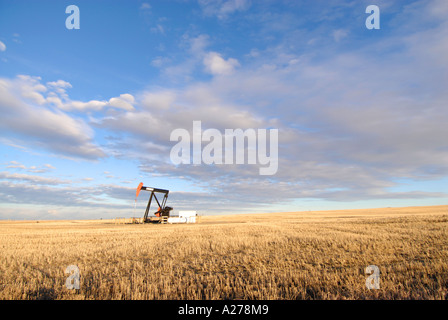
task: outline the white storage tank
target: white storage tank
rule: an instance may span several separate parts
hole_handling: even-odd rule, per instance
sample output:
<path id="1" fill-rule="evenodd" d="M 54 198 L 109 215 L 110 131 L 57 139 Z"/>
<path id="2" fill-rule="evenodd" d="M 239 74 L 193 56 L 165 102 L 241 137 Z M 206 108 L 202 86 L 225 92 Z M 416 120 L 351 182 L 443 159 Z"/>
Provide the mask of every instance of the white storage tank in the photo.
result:
<path id="1" fill-rule="evenodd" d="M 197 221 L 197 215 L 196 211 L 179 211 L 179 216 L 180 218 L 184 218 L 186 219 L 186 223 L 196 223 Z"/>
<path id="2" fill-rule="evenodd" d="M 169 223 L 196 223 L 197 221 L 197 215 L 196 211 L 179 211 L 179 216 L 177 217 L 169 217 L 167 221 Z"/>

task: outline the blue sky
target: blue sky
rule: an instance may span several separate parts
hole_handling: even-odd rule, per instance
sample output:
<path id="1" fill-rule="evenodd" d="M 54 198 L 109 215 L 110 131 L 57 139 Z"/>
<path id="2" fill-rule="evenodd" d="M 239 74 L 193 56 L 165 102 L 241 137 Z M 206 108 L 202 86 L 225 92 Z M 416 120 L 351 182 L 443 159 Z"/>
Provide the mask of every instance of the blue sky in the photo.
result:
<path id="1" fill-rule="evenodd" d="M 134 194 L 138 183 L 171 190 L 169 204 L 177 210 L 196 210 L 202 214 L 219 214 L 448 204 L 447 84 L 448 80 L 448 2 L 443 0 L 393 1 L 182 0 L 172 1 L 0 1 L 0 212 L 1 219 L 83 219 L 141 215 L 147 198 L 143 194 L 134 210 Z M 178 127 L 191 131 L 194 120 L 200 120 L 204 129 L 259 129 L 276 128 L 279 132 L 278 171 L 273 176 L 259 176 L 258 165 L 174 165 L 170 158 L 170 133 Z M 380 8 L 380 30 L 367 30 L 365 8 L 372 3 Z M 67 30 L 65 8 L 73 3 L 80 9 L 80 29 Z"/>

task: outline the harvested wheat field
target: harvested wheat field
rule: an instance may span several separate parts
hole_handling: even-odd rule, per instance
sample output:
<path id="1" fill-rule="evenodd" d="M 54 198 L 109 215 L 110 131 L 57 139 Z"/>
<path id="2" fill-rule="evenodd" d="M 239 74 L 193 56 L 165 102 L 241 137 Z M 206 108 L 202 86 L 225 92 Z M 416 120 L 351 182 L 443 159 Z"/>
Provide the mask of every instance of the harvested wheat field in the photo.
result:
<path id="1" fill-rule="evenodd" d="M 200 223 L 191 225 L 115 224 L 111 221 L 5 221 L 0 223 L 0 299 L 198 299 L 202 300 L 231 299 L 447 299 L 448 295 L 448 206 L 329 211 L 201 217 Z M 368 274 L 364 271 L 369 264 L 379 267 L 379 289 L 368 289 L 366 285 Z M 66 269 L 70 264 L 79 267 L 79 289 L 68 289 Z"/>

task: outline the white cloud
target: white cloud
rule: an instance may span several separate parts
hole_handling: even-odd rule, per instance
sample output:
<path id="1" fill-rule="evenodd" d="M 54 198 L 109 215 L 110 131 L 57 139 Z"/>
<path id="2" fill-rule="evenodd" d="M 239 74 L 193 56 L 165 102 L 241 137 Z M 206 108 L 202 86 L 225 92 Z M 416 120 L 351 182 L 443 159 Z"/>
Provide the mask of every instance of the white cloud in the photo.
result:
<path id="1" fill-rule="evenodd" d="M 221 15 L 225 15 L 230 14 L 236 11 L 240 11 L 247 10 L 250 5 L 250 1 L 248 0 L 229 0 L 224 2 L 223 2 L 220 8 L 220 13 Z"/>
<path id="2" fill-rule="evenodd" d="M 62 110 L 71 111 L 98 111 L 102 109 L 108 104 L 104 101 L 92 100 L 87 102 L 79 101 L 70 101 L 62 104 L 60 107 Z M 50 103 L 50 98 L 46 98 Z"/>
<path id="3" fill-rule="evenodd" d="M 0 42 L 0 51 L 4 52 L 6 50 L 6 46 L 1 40 Z"/>
<path id="4" fill-rule="evenodd" d="M 14 32 L 12 41 L 16 43 L 20 44 L 22 43 L 20 39 L 20 34 L 16 33 L 15 34 Z"/>
<path id="5" fill-rule="evenodd" d="M 333 37 L 336 42 L 340 42 L 340 41 L 348 36 L 348 31 L 343 29 L 338 29 L 334 31 L 333 32 Z"/>
<path id="6" fill-rule="evenodd" d="M 189 46 L 189 51 L 194 55 L 203 55 L 206 47 L 210 44 L 210 38 L 207 34 L 202 34 L 196 37 L 190 38 L 186 36 L 186 39 Z"/>
<path id="7" fill-rule="evenodd" d="M 234 69 L 240 65 L 236 59 L 230 58 L 226 60 L 217 52 L 210 52 L 204 57 L 203 61 L 206 71 L 214 75 L 227 75 L 233 73 Z"/>
<path id="8" fill-rule="evenodd" d="M 72 88 L 72 86 L 70 83 L 63 80 L 56 80 L 58 81 L 50 82 L 46 82 L 47 86 L 59 92 L 60 93 L 65 93 L 65 89 Z"/>
<path id="9" fill-rule="evenodd" d="M 118 97 L 115 97 L 110 99 L 108 103 L 109 106 L 116 108 L 131 111 L 129 110 L 134 110 L 134 109 L 133 105 L 135 101 L 134 97 L 130 94 L 122 94 Z"/>
<path id="10" fill-rule="evenodd" d="M 48 82 L 47 83 L 48 86 L 63 88 L 72 88 L 72 85 L 70 83 L 63 80 L 56 80 L 58 81 Z"/>
<path id="11" fill-rule="evenodd" d="M 13 168 L 26 169 L 26 166 L 17 161 L 13 161 L 15 160 L 11 161 L 10 161 L 8 166 L 6 167 L 9 168 Z"/>
<path id="12" fill-rule="evenodd" d="M 38 173 L 44 173 L 54 169 L 56 168 L 50 164 L 45 164 L 42 166 L 33 166 L 27 167 L 19 162 L 12 160 L 14 161 L 10 161 L 6 167 L 9 168 L 25 170 L 29 172 Z"/>
<path id="13" fill-rule="evenodd" d="M 232 14 L 238 11 L 244 11 L 250 8 L 251 2 L 250 0 L 198 0 L 199 3 L 205 15 L 218 17 L 218 19 L 223 20 L 227 18 Z"/>
<path id="14" fill-rule="evenodd" d="M 142 5 L 140 7 L 141 10 L 147 10 L 151 9 L 151 5 L 148 3 L 142 3 Z"/>
<path id="15" fill-rule="evenodd" d="M 252 49 L 251 49 L 250 53 L 245 56 L 253 58 L 258 58 L 260 55 L 260 51 L 258 49 L 254 48 Z"/>
<path id="16" fill-rule="evenodd" d="M 46 87 L 42 85 L 38 82 L 39 78 L 24 76 L 20 76 L 13 80 L 0 79 L 0 110 L 2 113 L 0 120 L 0 131 L 9 137 L 15 137 L 20 140 L 20 145 L 32 145 L 37 148 L 41 148 L 46 149 L 61 155 L 91 159 L 97 159 L 105 156 L 104 152 L 93 142 L 94 131 L 81 119 L 72 117 L 59 110 L 52 110 L 45 105 L 46 99 L 38 93 L 46 91 Z"/>
<path id="17" fill-rule="evenodd" d="M 47 91 L 46 87 L 40 83 L 41 77 L 34 77 L 26 75 L 18 75 L 15 80 L 12 89 L 19 92 L 22 97 L 40 105 L 45 104 L 45 98 L 42 94 Z"/>
<path id="18" fill-rule="evenodd" d="M 159 109 L 169 109 L 172 105 L 176 98 L 176 93 L 170 90 L 164 90 L 157 92 L 144 92 L 142 95 L 140 104 L 144 108 L 148 110 Z"/>
<path id="19" fill-rule="evenodd" d="M 56 216 L 50 215 L 51 219 L 73 218 L 73 212 L 77 212 L 76 219 L 107 218 L 111 218 L 125 214 L 129 211 L 129 204 L 124 204 L 117 203 L 117 199 L 132 198 L 133 193 L 135 198 L 135 188 L 127 188 L 118 186 L 104 185 L 85 186 L 85 184 L 77 185 L 69 181 L 63 181 L 62 185 L 57 183 L 61 181 L 48 179 L 41 177 L 36 179 L 31 176 L 18 176 L 10 180 L 0 181 L 0 200 L 4 205 L 4 209 L 0 214 L 2 219 L 9 218 L 18 218 L 18 216 L 27 213 L 19 213 L 22 205 L 26 206 L 33 205 L 32 215 L 27 215 L 27 218 L 36 219 L 44 219 L 48 217 L 48 211 L 56 211 L 61 213 Z M 109 202 L 104 198 L 104 194 L 115 201 Z M 14 212 L 7 212 L 10 207 L 14 207 Z M 39 212 L 40 209 L 45 212 Z"/>
<path id="20" fill-rule="evenodd" d="M 34 184 L 45 185 L 53 185 L 70 184 L 71 182 L 72 181 L 50 177 L 46 177 L 34 175 L 15 173 L 4 172 L 0 172 L 0 179 L 2 179 L 12 181 L 19 181 L 30 182 Z"/>
<path id="21" fill-rule="evenodd" d="M 150 30 L 152 33 L 156 33 L 165 34 L 165 30 L 163 26 L 159 24 L 155 25 L 157 26 L 151 28 Z"/>
<path id="22" fill-rule="evenodd" d="M 166 57 L 162 57 L 161 56 L 157 57 L 151 61 L 151 65 L 155 67 L 159 68 L 163 67 L 166 63 L 170 62 L 170 59 Z"/>
<path id="23" fill-rule="evenodd" d="M 176 82 L 189 82 L 193 80 L 194 74 L 198 67 L 198 66 L 203 67 L 203 59 L 206 53 L 205 51 L 206 47 L 210 44 L 210 37 L 205 34 L 201 34 L 197 36 L 192 37 L 187 33 L 182 36 L 181 47 L 185 48 L 186 52 L 185 58 L 182 62 L 175 64 L 167 65 L 162 71 L 163 76 L 168 77 L 171 81 Z M 168 62 L 166 58 L 164 62 Z"/>
<path id="24" fill-rule="evenodd" d="M 113 97 L 107 101 L 103 100 L 93 100 L 87 101 L 71 100 L 67 92 L 72 86 L 69 82 L 60 79 L 56 81 L 48 82 L 44 86 L 41 82 L 42 78 L 25 75 L 18 75 L 12 82 L 10 89 L 22 98 L 23 98 L 29 102 L 44 106 L 45 105 L 53 105 L 62 111 L 81 112 L 100 111 L 107 107 L 126 110 L 133 110 L 135 101 L 134 97 L 130 94 L 122 94 L 118 97 Z"/>

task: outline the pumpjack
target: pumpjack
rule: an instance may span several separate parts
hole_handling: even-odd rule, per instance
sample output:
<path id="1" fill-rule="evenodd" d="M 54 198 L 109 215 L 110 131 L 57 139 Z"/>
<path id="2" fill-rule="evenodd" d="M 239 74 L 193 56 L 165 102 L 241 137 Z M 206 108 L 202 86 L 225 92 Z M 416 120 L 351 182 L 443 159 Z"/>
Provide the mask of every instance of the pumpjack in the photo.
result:
<path id="1" fill-rule="evenodd" d="M 174 210 L 172 207 L 166 206 L 167 198 L 168 198 L 169 190 L 143 186 L 143 183 L 140 183 L 137 189 L 136 194 L 136 200 L 141 190 L 149 191 L 151 193 L 146 208 L 143 219 L 143 223 L 166 223 L 170 215 L 170 211 Z M 158 208 L 156 212 L 154 212 L 155 217 L 148 217 L 150 210 L 151 204 L 153 199 L 157 202 Z M 157 194 L 162 194 L 163 196 L 161 201 L 157 198 Z"/>

